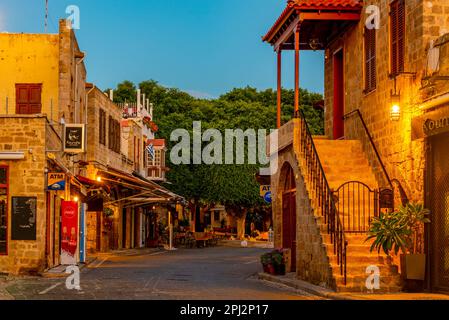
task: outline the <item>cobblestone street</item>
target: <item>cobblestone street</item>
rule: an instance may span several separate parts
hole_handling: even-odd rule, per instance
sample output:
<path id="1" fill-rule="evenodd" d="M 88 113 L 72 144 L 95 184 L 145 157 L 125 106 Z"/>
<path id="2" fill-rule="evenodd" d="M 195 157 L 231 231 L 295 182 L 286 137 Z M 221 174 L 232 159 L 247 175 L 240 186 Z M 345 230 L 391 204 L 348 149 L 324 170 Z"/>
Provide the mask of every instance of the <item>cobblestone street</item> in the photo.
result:
<path id="1" fill-rule="evenodd" d="M 307 300 L 319 298 L 304 292 L 296 292 L 257 280 L 255 274 L 262 270 L 258 259 L 265 249 L 247 249 L 220 247 L 203 249 L 181 250 L 170 252 L 135 253 L 135 255 L 129 255 L 122 253 L 100 257 L 81 271 L 81 291 L 71 290 L 66 289 L 64 278 L 53 279 L 45 278 L 25 278 L 7 282 L 5 286 L 6 292 L 15 299 L 61 299 L 68 300 L 85 299 L 89 300 L 96 299 L 149 299 L 164 300 L 168 299 L 185 300 L 201 300 L 205 299 L 224 300 L 256 300 L 260 299 L 273 300 Z"/>

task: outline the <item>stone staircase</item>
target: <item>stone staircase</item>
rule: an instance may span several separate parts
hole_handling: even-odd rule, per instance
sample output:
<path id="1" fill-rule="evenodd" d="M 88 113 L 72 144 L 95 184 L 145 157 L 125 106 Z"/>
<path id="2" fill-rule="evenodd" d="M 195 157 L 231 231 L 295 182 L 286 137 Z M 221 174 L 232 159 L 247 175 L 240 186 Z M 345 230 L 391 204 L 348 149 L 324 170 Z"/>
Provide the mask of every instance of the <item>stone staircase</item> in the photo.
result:
<path id="1" fill-rule="evenodd" d="M 332 275 L 331 287 L 339 292 L 368 292 L 366 281 L 368 277 L 367 268 L 371 266 L 377 266 L 380 270 L 380 290 L 374 290 L 380 293 L 401 292 L 401 280 L 397 266 L 393 265 L 386 255 L 375 252 L 371 253 L 370 248 L 371 242 L 366 242 L 367 233 L 345 233 L 348 242 L 347 253 L 347 280 L 345 286 L 344 278 L 341 274 L 341 268 L 334 253 L 334 246 L 331 242 L 331 237 L 327 232 L 327 226 L 321 216 L 316 218 L 320 229 L 324 246 L 326 250 Z M 367 158 L 363 150 L 361 142 L 357 140 L 330 140 L 325 137 L 314 137 L 313 140 L 331 190 L 337 190 L 341 185 L 351 181 L 361 181 L 373 190 L 379 187 Z M 305 182 L 312 205 L 317 213 L 317 196 L 306 176 Z M 338 208 L 341 220 L 350 213 Z M 353 203 L 348 210 L 352 213 L 361 206 Z M 369 219 L 368 218 L 360 224 L 369 231 Z M 364 204 L 366 212 L 373 209 L 371 205 Z M 299 165 L 305 166 L 303 158 Z M 350 194 L 345 200 L 350 200 Z"/>

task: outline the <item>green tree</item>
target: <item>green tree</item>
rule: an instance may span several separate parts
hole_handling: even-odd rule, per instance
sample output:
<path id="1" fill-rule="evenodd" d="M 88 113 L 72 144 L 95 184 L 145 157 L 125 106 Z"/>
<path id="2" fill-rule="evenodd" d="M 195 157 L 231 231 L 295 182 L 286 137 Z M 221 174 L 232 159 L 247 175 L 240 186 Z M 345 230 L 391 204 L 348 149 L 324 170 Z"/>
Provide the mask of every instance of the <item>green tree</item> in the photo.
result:
<path id="1" fill-rule="evenodd" d="M 118 84 L 117 87 L 114 92 L 114 102 L 119 103 L 132 102 L 136 102 L 137 91 L 136 88 L 135 84 L 130 81 L 126 80 L 121 83 Z"/>
<path id="2" fill-rule="evenodd" d="M 177 89 L 165 88 L 153 80 L 140 82 L 139 88 L 154 105 L 154 117 L 159 127 L 158 136 L 167 140 L 169 152 L 176 142 L 170 142 L 170 135 L 174 129 L 185 129 L 191 133 L 193 121 L 201 121 L 203 130 L 214 128 L 221 131 L 223 138 L 225 129 L 271 129 L 276 127 L 276 109 L 277 93 L 271 89 L 260 91 L 250 87 L 234 89 L 214 100 L 197 99 Z M 260 165 L 192 165 L 173 165 L 167 157 L 170 170 L 167 174 L 167 178 L 170 183 L 165 186 L 172 191 L 185 197 L 189 202 L 190 209 L 198 219 L 201 211 L 207 210 L 215 204 L 224 204 L 228 211 L 239 218 L 239 233 L 244 232 L 246 213 L 256 208 L 261 208 L 265 205 L 259 194 L 259 185 L 255 177 Z M 310 93 L 306 90 L 301 89 L 301 105 L 314 134 L 323 134 L 323 111 L 313 107 L 315 103 L 323 99 L 321 94 Z M 126 80 L 119 85 L 114 95 L 117 102 L 131 101 L 135 94 L 135 85 Z M 293 105 L 294 97 L 294 90 L 283 89 L 283 109 L 282 118 L 284 123 L 292 119 L 294 111 Z"/>

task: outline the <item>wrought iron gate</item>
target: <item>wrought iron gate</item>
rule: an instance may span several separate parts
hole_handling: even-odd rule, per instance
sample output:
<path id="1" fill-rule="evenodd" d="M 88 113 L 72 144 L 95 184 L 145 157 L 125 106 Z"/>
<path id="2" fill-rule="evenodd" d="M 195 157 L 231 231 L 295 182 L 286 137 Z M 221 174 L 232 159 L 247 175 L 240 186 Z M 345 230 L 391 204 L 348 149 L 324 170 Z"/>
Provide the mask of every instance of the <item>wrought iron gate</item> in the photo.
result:
<path id="1" fill-rule="evenodd" d="M 358 181 L 349 181 L 340 186 L 334 193 L 336 208 L 346 233 L 366 233 L 370 230 L 370 226 L 372 219 L 379 216 L 379 214 L 385 210 L 394 210 L 394 195 L 392 189 L 372 189 L 365 183 Z"/>

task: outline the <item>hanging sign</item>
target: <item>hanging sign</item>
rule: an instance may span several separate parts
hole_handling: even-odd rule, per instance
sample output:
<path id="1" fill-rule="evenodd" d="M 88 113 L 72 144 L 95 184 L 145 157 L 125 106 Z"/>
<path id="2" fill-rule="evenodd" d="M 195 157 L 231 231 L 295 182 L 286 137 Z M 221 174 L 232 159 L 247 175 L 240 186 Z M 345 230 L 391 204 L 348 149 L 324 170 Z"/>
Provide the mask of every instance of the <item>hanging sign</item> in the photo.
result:
<path id="1" fill-rule="evenodd" d="M 81 153 L 85 152 L 85 125 L 81 124 L 66 124 L 64 130 L 64 152 L 71 153 Z"/>
<path id="2" fill-rule="evenodd" d="M 443 133 L 449 132 L 449 107 L 444 107 L 434 111 L 425 113 L 424 115 L 416 117 L 412 121 L 412 140 L 415 140 L 424 138 L 429 137 Z"/>
<path id="3" fill-rule="evenodd" d="M 53 191 L 63 191 L 65 190 L 66 182 L 66 175 L 63 173 L 48 173 L 48 178 L 47 189 Z"/>
<path id="4" fill-rule="evenodd" d="M 272 199 L 271 186 L 269 185 L 262 185 L 260 188 L 260 196 L 264 198 L 264 200 L 268 203 L 272 203 Z"/>
<path id="5" fill-rule="evenodd" d="M 78 229 L 78 203 L 73 201 L 63 201 L 61 205 L 61 217 L 62 221 L 61 232 L 61 265 L 75 265 L 77 262 L 76 253 L 77 255 Z"/>

